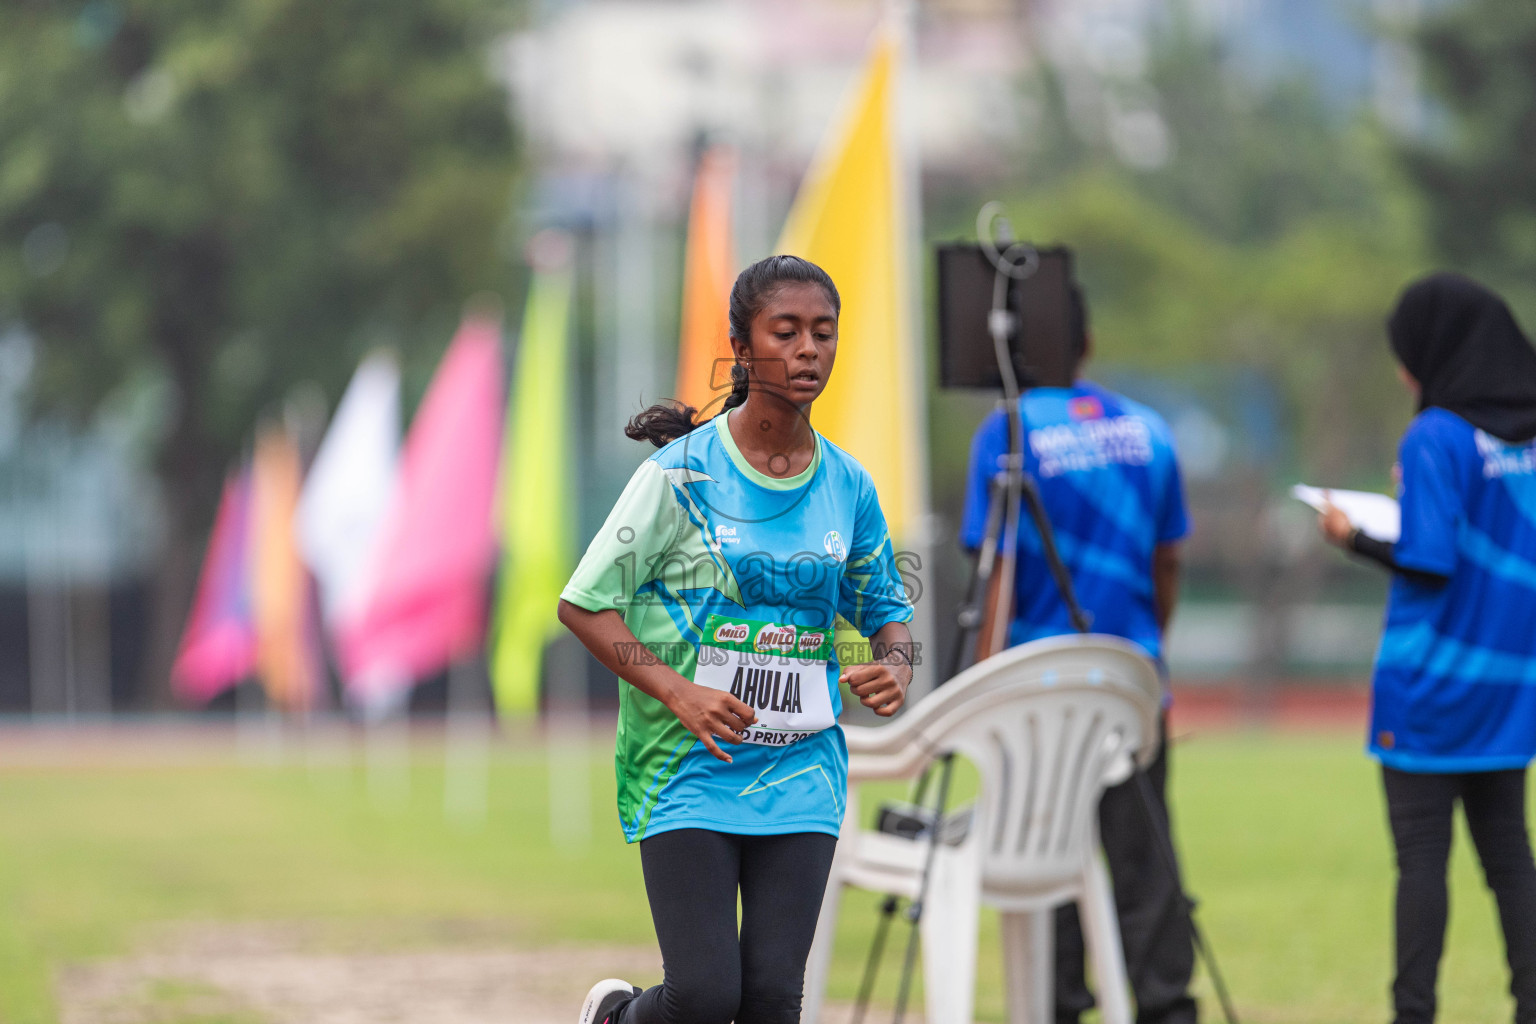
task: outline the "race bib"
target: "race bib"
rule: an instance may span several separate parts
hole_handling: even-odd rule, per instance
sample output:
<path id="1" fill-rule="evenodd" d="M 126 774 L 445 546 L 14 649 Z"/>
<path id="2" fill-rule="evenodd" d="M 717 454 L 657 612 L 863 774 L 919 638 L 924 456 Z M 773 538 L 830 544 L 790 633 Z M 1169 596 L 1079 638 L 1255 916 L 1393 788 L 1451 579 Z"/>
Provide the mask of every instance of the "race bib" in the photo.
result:
<path id="1" fill-rule="evenodd" d="M 695 683 L 728 692 L 754 709 L 757 721 L 748 729 L 745 742 L 767 745 L 787 745 L 835 725 L 826 671 L 833 648 L 833 628 L 811 628 L 760 622 L 712 614 L 707 621 L 693 679 Z"/>

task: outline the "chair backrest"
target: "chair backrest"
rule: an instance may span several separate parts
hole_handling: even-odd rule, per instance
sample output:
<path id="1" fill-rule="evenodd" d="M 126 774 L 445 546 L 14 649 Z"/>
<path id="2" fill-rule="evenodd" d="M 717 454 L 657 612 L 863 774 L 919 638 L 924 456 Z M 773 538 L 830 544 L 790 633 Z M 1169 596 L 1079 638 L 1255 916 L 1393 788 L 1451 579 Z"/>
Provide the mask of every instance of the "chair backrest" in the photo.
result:
<path id="1" fill-rule="evenodd" d="M 911 741 L 932 752 L 954 750 L 975 764 L 981 780 L 970 841 L 980 843 L 984 893 L 993 905 L 1032 904 L 1049 891 L 1076 884 L 1096 833 L 1096 807 L 1102 790 L 1132 755 L 1147 761 L 1155 752 L 1160 683 L 1156 667 L 1140 648 L 1114 637 L 1088 635 L 1052 638 L 1016 647 L 972 667 L 912 708 L 902 727 L 912 732 Z"/>

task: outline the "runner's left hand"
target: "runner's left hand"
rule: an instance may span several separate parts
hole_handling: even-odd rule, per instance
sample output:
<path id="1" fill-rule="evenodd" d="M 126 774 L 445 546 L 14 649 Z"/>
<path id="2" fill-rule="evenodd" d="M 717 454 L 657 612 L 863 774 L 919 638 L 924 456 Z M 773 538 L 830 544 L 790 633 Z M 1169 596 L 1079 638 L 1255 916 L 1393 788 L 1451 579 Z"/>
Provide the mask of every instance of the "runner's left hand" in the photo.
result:
<path id="1" fill-rule="evenodd" d="M 840 682 L 847 684 L 863 705 L 874 710 L 877 715 L 889 717 L 895 714 L 904 704 L 906 690 L 911 678 L 911 668 L 900 655 L 891 655 L 892 663 L 876 662 L 849 667 L 840 676 Z"/>

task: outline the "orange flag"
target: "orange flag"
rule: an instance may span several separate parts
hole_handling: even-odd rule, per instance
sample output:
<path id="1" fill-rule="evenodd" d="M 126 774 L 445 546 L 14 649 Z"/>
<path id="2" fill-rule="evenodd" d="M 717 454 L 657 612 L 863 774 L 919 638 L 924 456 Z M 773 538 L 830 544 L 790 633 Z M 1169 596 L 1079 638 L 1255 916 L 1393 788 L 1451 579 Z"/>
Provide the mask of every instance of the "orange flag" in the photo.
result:
<path id="1" fill-rule="evenodd" d="M 733 358 L 729 343 L 728 320 L 729 293 L 735 278 L 731 213 L 732 190 L 736 159 L 733 149 L 717 144 L 703 152 L 697 171 L 688 224 L 680 340 L 675 398 L 700 410 L 704 419 L 718 412 L 730 389 L 729 365 Z"/>
<path id="2" fill-rule="evenodd" d="M 258 432 L 252 470 L 251 586 L 256 638 L 256 669 L 270 702 L 287 711 L 304 711 L 313 706 L 322 685 L 309 579 L 297 547 L 294 519 L 302 482 L 301 457 L 293 440 L 283 427 L 269 424 Z"/>

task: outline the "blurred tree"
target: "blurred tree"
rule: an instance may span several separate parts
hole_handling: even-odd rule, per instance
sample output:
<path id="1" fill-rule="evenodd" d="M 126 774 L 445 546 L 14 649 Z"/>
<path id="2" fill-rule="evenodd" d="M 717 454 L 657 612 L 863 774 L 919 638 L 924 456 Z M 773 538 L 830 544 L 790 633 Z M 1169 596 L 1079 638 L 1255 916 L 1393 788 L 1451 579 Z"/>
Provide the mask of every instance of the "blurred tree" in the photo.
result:
<path id="1" fill-rule="evenodd" d="M 1218 239 L 1231 243 L 1263 242 L 1275 238 L 1298 220 L 1321 213 L 1368 212 L 1377 204 L 1370 162 L 1361 159 L 1361 135 L 1342 112 L 1330 109 L 1307 76 L 1280 72 L 1260 76 L 1236 63 L 1225 39 L 1187 13 L 1187 1 L 1168 4 L 1145 32 L 1145 54 L 1122 57 L 1116 69 L 1061 68 L 1044 61 L 1029 86 L 1039 123 L 1030 134 L 1025 160 L 1032 183 L 1044 186 L 1095 167 L 1115 166 L 1131 177 L 1138 190 Z"/>
<path id="2" fill-rule="evenodd" d="M 1011 205 L 1016 229 L 1029 238 L 1072 244 L 1092 302 L 1099 360 L 1168 373 L 1260 370 L 1286 398 L 1291 444 L 1258 467 L 1269 478 L 1309 477 L 1384 482 L 1396 435 L 1406 418 L 1384 342 L 1382 321 L 1400 286 L 1427 263 L 1422 207 L 1379 130 L 1369 120 L 1329 108 L 1306 78 L 1277 71 L 1261 75 L 1235 64 L 1222 39 L 1176 2 L 1166 7 L 1145 36 L 1145 49 L 1088 67 L 1042 63 L 1029 88 L 1035 117 L 1023 158 L 1025 180 Z"/>
<path id="3" fill-rule="evenodd" d="M 383 342 L 403 349 L 408 367 L 434 357 L 467 295 L 503 282 L 499 245 L 511 209 L 517 149 L 506 96 L 491 74 L 490 48 L 509 10 L 505 0 L 94 0 L 86 3 L 22 0 L 0 6 L 0 322 L 20 322 L 40 340 L 36 408 L 84 416 L 115 390 L 134 382 L 161 382 L 169 395 L 157 469 L 164 486 L 167 546 L 160 562 L 151 684 L 161 687 L 221 475 L 247 439 L 256 416 L 301 381 L 317 381 L 334 395 L 364 349 Z"/>
<path id="4" fill-rule="evenodd" d="M 1425 85 L 1434 102 L 1426 136 L 1405 141 L 1401 147 L 1409 173 L 1427 197 L 1435 243 L 1447 259 L 1509 293 L 1530 328 L 1536 315 L 1536 5 L 1506 0 L 1463 0 L 1459 3 L 1437 5 L 1410 35 L 1423 67 Z"/>
<path id="5" fill-rule="evenodd" d="M 1235 62 L 1224 42 L 1213 33 L 1200 31 L 1188 17 L 1173 15 L 1152 33 L 1147 81 L 1170 136 L 1168 161 L 1143 173 L 1148 193 L 1187 213 L 1210 232 L 1233 243 L 1272 240 L 1300 220 L 1321 213 L 1364 212 L 1376 205 L 1367 164 L 1360 160 L 1360 138 L 1340 112 L 1329 109 L 1310 78 L 1298 73 L 1259 78 Z"/>
<path id="6" fill-rule="evenodd" d="M 1188 480 L 1198 526 L 1188 552 L 1197 586 L 1244 597 L 1255 610 L 1252 679 L 1274 681 L 1293 645 L 1288 606 L 1329 593 L 1329 567 L 1342 564 L 1317 544 L 1281 493 L 1298 479 L 1385 489 L 1397 442 L 1413 408 L 1393 374 L 1382 322 L 1399 288 L 1428 263 L 1422 208 L 1382 132 L 1362 116 L 1328 107 L 1306 79 L 1236 66 L 1220 41 L 1173 5 L 1147 36 L 1080 63 L 1042 64 L 1028 91 L 1030 117 L 1019 181 L 1004 194 L 1015 231 L 1032 241 L 1072 245 L 1091 306 L 1095 353 L 1087 371 L 1155 386 L 1161 378 L 1221 431 L 1222 455 Z M 990 397 L 940 394 L 933 400 L 934 493 L 958 495 L 970 431 Z M 969 232 L 969 216 L 959 210 L 933 230 L 941 238 Z M 1279 424 L 1264 409 L 1278 398 Z"/>
<path id="7" fill-rule="evenodd" d="M 1014 228 L 1031 240 L 1070 244 L 1090 303 L 1095 364 L 1139 369 L 1172 378 L 1260 372 L 1284 398 L 1291 442 L 1280 451 L 1254 454 L 1264 475 L 1291 482 L 1294 475 L 1384 486 L 1396 440 L 1412 409 L 1393 372 L 1383 328 L 1385 314 L 1402 283 L 1425 264 L 1415 205 L 1407 195 L 1383 204 L 1374 217 L 1314 216 L 1294 221 L 1275 239 L 1239 244 L 1227 241 L 1168 203 L 1146 195 L 1139 177 L 1103 164 L 1026 193 L 1006 205 Z M 958 490 L 974 416 L 938 414 L 934 418 L 934 489 L 940 494 Z M 940 394 L 937 409 L 956 398 Z"/>

